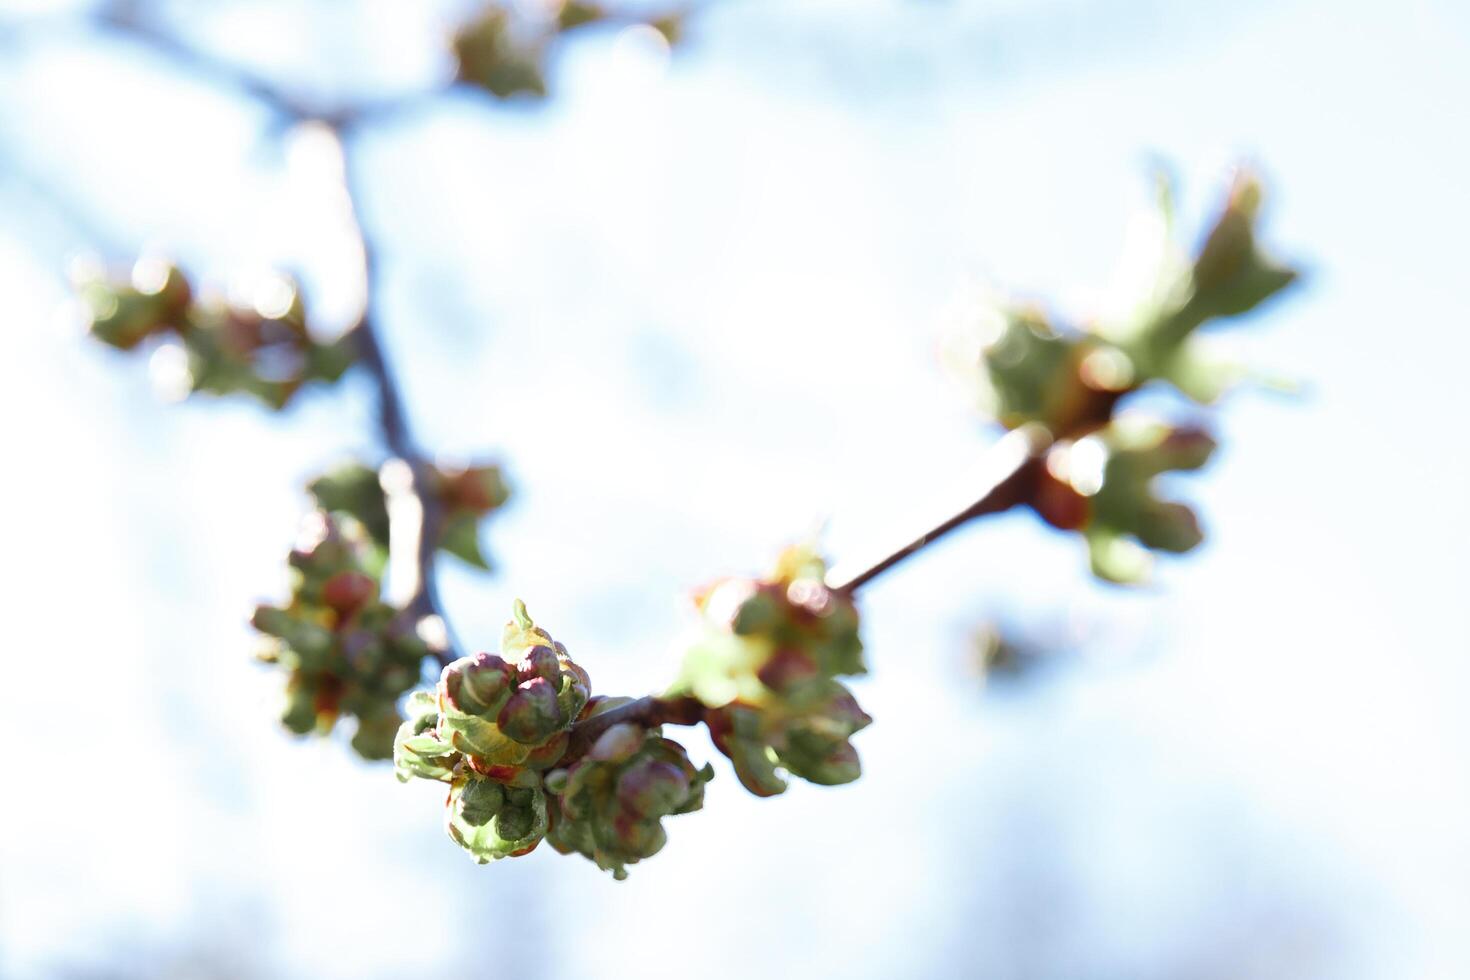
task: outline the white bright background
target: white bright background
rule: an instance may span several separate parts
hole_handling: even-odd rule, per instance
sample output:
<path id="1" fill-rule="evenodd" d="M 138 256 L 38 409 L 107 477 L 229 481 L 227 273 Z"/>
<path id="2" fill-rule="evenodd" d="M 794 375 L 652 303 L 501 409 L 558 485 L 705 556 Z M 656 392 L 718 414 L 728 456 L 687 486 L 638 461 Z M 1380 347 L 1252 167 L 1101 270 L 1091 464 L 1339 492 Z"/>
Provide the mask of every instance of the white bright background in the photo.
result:
<path id="1" fill-rule="evenodd" d="M 438 790 L 353 761 L 341 743 L 291 741 L 272 724 L 280 679 L 250 662 L 249 604 L 278 596 L 307 478 L 348 452 L 373 452 L 370 391 L 357 377 L 275 418 L 238 399 L 162 405 L 145 367 L 60 327 L 66 257 L 85 244 L 117 257 L 156 242 L 212 281 L 280 264 L 302 273 L 321 319 L 347 316 L 346 259 L 321 200 L 258 105 L 80 20 L 67 5 L 9 2 L 0 21 L 0 431 L 4 432 L 3 713 L 10 772 L 0 813 L 0 975 L 11 977 L 769 976 L 1071 978 L 1389 978 L 1470 976 L 1470 798 L 1466 597 L 1465 284 L 1470 14 L 1457 2 L 729 2 L 699 20 L 671 63 L 608 32 L 572 46 L 557 65 L 557 100 L 528 110 L 455 94 L 356 140 L 368 224 L 382 245 L 387 339 L 424 441 L 449 455 L 502 454 L 519 493 L 489 533 L 498 575 L 447 570 L 446 597 L 461 636 L 491 647 L 516 595 L 574 652 L 603 691 L 639 693 L 671 677 L 689 588 L 719 573 L 760 570 L 778 547 L 830 516 L 829 549 L 840 558 L 968 466 L 988 437 L 936 363 L 947 318 L 990 281 L 1083 315 L 1102 293 L 1155 157 L 1183 176 L 1186 226 L 1197 231 L 1234 160 L 1257 159 L 1271 181 L 1268 240 L 1309 266 L 1308 286 L 1231 335 L 1250 361 L 1304 381 L 1300 399 L 1245 393 L 1225 405 L 1220 462 L 1186 490 L 1208 519 L 1209 546 L 1133 594 L 1089 583 L 1079 545 L 1020 515 L 971 527 L 864 592 L 872 676 L 856 686 L 877 724 L 858 738 L 867 773 L 856 785 L 751 799 L 720 760 L 705 812 L 669 821 L 670 845 L 623 883 L 549 851 L 479 869 L 441 834 Z M 430 87 L 447 68 L 437 37 L 463 10 L 453 4 L 275 2 L 168 5 L 182 35 L 322 99 Z M 994 614 L 1061 635 L 1075 651 L 1026 679 L 983 686 L 968 668 L 968 632 Z"/>

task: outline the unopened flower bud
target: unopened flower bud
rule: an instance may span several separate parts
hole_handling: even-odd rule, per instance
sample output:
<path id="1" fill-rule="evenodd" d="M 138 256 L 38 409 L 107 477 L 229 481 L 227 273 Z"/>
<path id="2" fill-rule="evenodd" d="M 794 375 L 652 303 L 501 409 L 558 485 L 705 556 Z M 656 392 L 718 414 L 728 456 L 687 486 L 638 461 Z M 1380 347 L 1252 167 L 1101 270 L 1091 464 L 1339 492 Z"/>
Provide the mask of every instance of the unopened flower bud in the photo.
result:
<path id="1" fill-rule="evenodd" d="M 561 668 L 556 652 L 549 646 L 539 645 L 531 648 L 517 667 L 517 676 L 519 680 L 526 681 L 536 677 L 541 677 L 559 687 Z"/>
<path id="2" fill-rule="evenodd" d="M 626 866 L 655 854 L 667 841 L 661 818 L 700 809 L 703 801 L 703 785 L 714 775 L 709 766 L 695 770 L 681 745 L 660 735 L 657 731 L 623 722 L 604 731 L 590 751 L 567 770 L 555 770 L 544 780 L 551 797 L 552 824 L 547 838 L 560 853 L 581 853 L 620 879 L 626 876 Z"/>
<path id="3" fill-rule="evenodd" d="M 441 696 L 446 706 L 460 713 L 482 717 L 492 716 L 505 703 L 514 678 L 513 669 L 500 657 L 486 652 L 452 662 L 443 669 L 440 682 Z"/>
<path id="4" fill-rule="evenodd" d="M 645 738 L 645 730 L 637 725 L 629 723 L 621 723 L 609 727 L 593 744 L 586 756 L 591 759 L 604 762 L 624 762 L 643 746 Z"/>
<path id="5" fill-rule="evenodd" d="M 550 681 L 538 676 L 520 684 L 510 696 L 497 717 L 497 723 L 507 736 L 517 741 L 528 744 L 538 743 L 565 727 L 570 721 L 562 716 L 557 698 L 557 693 Z"/>
<path id="6" fill-rule="evenodd" d="M 452 780 L 447 804 L 446 825 L 449 835 L 480 864 L 533 849 L 546 831 L 548 822 L 545 795 L 539 787 L 509 788 L 499 782 L 463 772 Z"/>
<path id="7" fill-rule="evenodd" d="M 346 570 L 335 574 L 322 585 L 322 597 L 325 604 L 344 616 L 350 615 L 378 594 L 378 583 L 374 578 L 358 571 Z"/>

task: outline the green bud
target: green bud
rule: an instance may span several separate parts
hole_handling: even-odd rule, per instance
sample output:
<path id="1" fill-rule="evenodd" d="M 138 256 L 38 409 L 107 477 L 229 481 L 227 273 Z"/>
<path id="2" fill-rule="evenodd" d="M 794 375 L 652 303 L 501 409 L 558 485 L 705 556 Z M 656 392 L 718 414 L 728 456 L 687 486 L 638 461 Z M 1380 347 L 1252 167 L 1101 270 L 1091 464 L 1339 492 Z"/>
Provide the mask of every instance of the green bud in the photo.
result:
<path id="1" fill-rule="evenodd" d="M 751 635 L 777 628 L 783 619 L 784 605 L 779 597 L 781 591 L 779 587 L 768 588 L 753 588 L 745 601 L 740 604 L 730 622 L 730 630 L 737 635 Z"/>
<path id="2" fill-rule="evenodd" d="M 517 667 L 517 678 L 521 681 L 527 681 L 539 677 L 559 686 L 561 667 L 556 653 L 550 646 L 539 645 L 531 648 Z"/>
<path id="3" fill-rule="evenodd" d="M 377 710 L 358 714 L 357 728 L 350 743 L 361 757 L 368 760 L 393 759 L 395 752 L 395 738 L 400 720 L 391 702 L 380 705 Z"/>
<path id="4" fill-rule="evenodd" d="M 547 829 L 548 821 L 545 795 L 539 787 L 521 789 L 512 800 L 506 788 L 498 782 L 462 772 L 452 780 L 447 804 L 446 827 L 449 835 L 479 863 L 527 853 L 537 845 Z"/>
<path id="5" fill-rule="evenodd" d="M 568 0 L 562 5 L 558 15 L 558 26 L 561 31 L 568 31 L 584 25 L 598 22 L 607 16 L 607 12 L 600 4 L 585 2 L 585 0 Z"/>
<path id="6" fill-rule="evenodd" d="M 523 763 L 528 769 L 543 771 L 556 765 L 566 753 L 570 740 L 570 730 L 563 730 L 554 735 L 544 743 L 531 749 Z"/>
<path id="7" fill-rule="evenodd" d="M 283 725 L 290 731 L 299 735 L 309 734 L 317 728 L 316 690 L 301 674 L 294 674 L 288 684 L 285 702 L 281 718 Z"/>
<path id="8" fill-rule="evenodd" d="M 1146 549 L 1176 553 L 1188 551 L 1202 542 L 1203 535 L 1194 512 L 1184 504 L 1160 499 L 1155 492 L 1155 479 L 1163 473 L 1193 470 L 1204 466 L 1215 449 L 1215 441 L 1204 430 L 1122 417 L 1078 443 L 1059 442 L 1050 452 L 1034 505 L 1046 520 L 1061 528 L 1083 530 L 1095 573 L 1106 580 L 1127 584 L 1146 578 L 1152 561 Z"/>
<path id="9" fill-rule="evenodd" d="M 410 695 L 405 704 L 405 713 L 408 720 L 416 726 L 413 733 L 417 734 L 432 727 L 436 724 L 438 715 L 438 703 L 435 695 L 427 691 L 416 691 Z"/>
<path id="10" fill-rule="evenodd" d="M 441 700 L 447 709 L 463 714 L 484 717 L 493 716 L 505 703 L 514 680 L 514 671 L 501 657 L 485 652 L 458 660 L 443 668 L 440 683 Z"/>
<path id="11" fill-rule="evenodd" d="M 462 28 L 455 36 L 453 45 L 458 64 L 458 81 L 482 87 L 501 99 L 519 94 L 541 97 L 546 94 L 543 66 L 545 38 L 527 35 L 513 26 L 510 13 L 498 7 L 491 7 L 478 19 Z"/>
<path id="12" fill-rule="evenodd" d="M 824 693 L 826 681 L 838 676 L 865 673 L 857 610 L 851 599 L 824 586 L 825 563 L 809 548 L 791 548 L 780 556 L 773 574 L 765 580 L 727 579 L 696 597 L 707 626 L 707 633 L 689 651 L 673 693 L 691 694 L 713 709 L 738 701 L 757 707 L 789 700 L 795 704 Z"/>
<path id="13" fill-rule="evenodd" d="M 690 778 L 677 764 L 657 759 L 645 758 L 625 766 L 617 778 L 614 795 L 622 806 L 631 812 L 668 814 L 674 812 L 689 798 Z"/>
<path id="14" fill-rule="evenodd" d="M 440 733 L 456 750 L 489 766 L 519 766 L 525 763 L 530 753 L 529 747 L 506 736 L 494 722 L 474 716 L 446 713 L 440 719 Z"/>
<path id="15" fill-rule="evenodd" d="M 476 827 L 483 826 L 491 821 L 501 811 L 505 804 L 505 789 L 499 783 L 478 779 L 470 779 L 464 784 L 457 801 L 458 814 L 465 824 Z"/>
<path id="16" fill-rule="evenodd" d="M 586 757 L 596 761 L 620 763 L 625 762 L 644 745 L 646 731 L 637 725 L 629 723 L 621 723 L 609 727 L 593 744 Z"/>
<path id="17" fill-rule="evenodd" d="M 520 806 L 508 806 L 502 810 L 496 831 L 500 836 L 508 840 L 520 840 L 531 834 L 537 820 L 537 814 L 532 808 Z"/>
<path id="18" fill-rule="evenodd" d="M 776 692 L 784 694 L 798 690 L 804 685 L 820 679 L 821 673 L 815 660 L 800 649 L 785 648 L 777 650 L 771 654 L 755 673 L 764 685 Z"/>
<path id="19" fill-rule="evenodd" d="M 324 511 L 347 514 L 359 521 L 379 547 L 388 547 L 389 523 L 385 496 L 377 471 L 369 467 L 354 463 L 339 467 L 312 481 L 308 486 L 308 491 L 315 499 L 319 508 Z"/>
<path id="20" fill-rule="evenodd" d="M 364 562 L 369 544 L 362 526 L 352 519 L 318 512 L 309 523 L 305 540 L 289 557 L 296 574 L 291 600 L 286 607 L 260 606 L 251 617 L 254 626 L 277 641 L 267 659 L 291 671 L 284 722 L 293 732 L 331 732 L 339 715 L 357 719 L 352 745 L 365 759 L 391 758 L 400 720 L 393 702 L 417 683 L 429 649 L 416 632 L 417 617 L 386 605 L 379 600 L 377 579 L 365 570 Z"/>
<path id="21" fill-rule="evenodd" d="M 695 770 L 682 746 L 652 730 L 625 723 L 607 729 L 588 753 L 566 770 L 554 770 L 545 780 L 551 799 L 552 823 L 547 838 L 560 853 L 581 853 L 619 879 L 626 877 L 626 866 L 656 854 L 667 841 L 661 818 L 698 810 L 703 804 L 703 785 L 714 775 L 709 766 Z"/>
<path id="22" fill-rule="evenodd" d="M 120 349 L 132 349 L 150 336 L 173 330 L 186 331 L 192 288 L 177 266 L 144 257 L 135 265 L 131 284 L 111 282 L 91 282 L 81 287 L 80 293 L 91 314 L 89 330 L 98 340 Z"/>
<path id="23" fill-rule="evenodd" d="M 783 758 L 783 763 L 792 773 L 818 785 L 839 785 L 854 781 L 861 775 L 860 759 L 854 747 L 847 743 L 826 745 L 819 741 L 808 748 L 802 735 L 796 735 L 791 738 L 789 747 Z"/>
<path id="24" fill-rule="evenodd" d="M 731 703 L 706 715 L 712 741 L 716 747 L 731 760 L 741 784 L 754 795 L 762 797 L 777 795 L 785 791 L 787 785 L 777 772 L 777 758 L 763 734 L 760 709 L 737 703 Z"/>
<path id="25" fill-rule="evenodd" d="M 418 692 L 408 700 L 408 719 L 399 726 L 393 744 L 393 755 L 397 777 L 403 783 L 414 777 L 446 781 L 452 778 L 459 757 L 454 748 L 439 737 L 435 729 L 438 718 L 433 699 L 424 692 Z"/>
<path id="26" fill-rule="evenodd" d="M 506 702 L 496 719 L 501 731 L 514 740 L 527 744 L 537 744 L 566 727 L 570 722 L 560 711 L 556 691 L 545 678 L 536 677 L 519 685 Z"/>
<path id="27" fill-rule="evenodd" d="M 707 714 L 710 731 L 716 747 L 730 758 L 743 785 L 758 797 L 778 794 L 786 789 L 780 770 L 821 785 L 834 785 L 854 781 L 861 773 L 858 756 L 848 739 L 872 721 L 846 689 L 838 681 L 822 681 L 819 692 L 800 705 L 778 700 L 761 706 L 733 703 Z"/>
<path id="28" fill-rule="evenodd" d="M 546 773 L 543 784 L 546 792 L 559 795 L 565 791 L 569 781 L 569 774 L 567 769 L 555 769 Z"/>
<path id="29" fill-rule="evenodd" d="M 1174 231 L 1172 189 L 1161 180 L 1159 240 L 1145 249 L 1161 256 L 1151 278 L 1139 284 L 1134 307 L 1120 316 L 1089 319 L 1083 329 L 1056 324 L 1039 308 L 998 302 L 979 311 L 967 341 L 957 346 L 954 366 L 975 387 L 981 408 L 1008 429 L 1040 423 L 1057 439 L 1077 440 L 1112 421 L 1118 400 L 1153 380 L 1164 380 L 1195 401 L 1211 401 L 1248 374 L 1237 365 L 1216 361 L 1195 337 L 1204 325 L 1248 313 L 1296 281 L 1297 271 L 1270 258 L 1257 243 L 1257 228 L 1262 189 L 1253 174 L 1240 173 L 1223 208 L 1192 261 Z"/>
<path id="30" fill-rule="evenodd" d="M 480 520 L 474 513 L 462 513 L 447 517 L 440 532 L 439 548 L 479 569 L 488 571 L 491 565 L 485 556 L 480 543 Z"/>

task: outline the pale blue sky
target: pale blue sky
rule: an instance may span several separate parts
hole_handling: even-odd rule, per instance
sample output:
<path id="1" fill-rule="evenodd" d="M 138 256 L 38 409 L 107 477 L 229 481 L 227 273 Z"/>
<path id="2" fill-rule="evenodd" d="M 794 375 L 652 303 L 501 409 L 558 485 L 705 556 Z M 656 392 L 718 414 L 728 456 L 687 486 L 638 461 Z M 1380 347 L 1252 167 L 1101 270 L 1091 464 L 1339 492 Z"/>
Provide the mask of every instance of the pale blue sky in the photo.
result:
<path id="1" fill-rule="evenodd" d="M 517 976 L 700 975 L 1335 978 L 1461 977 L 1470 971 L 1470 801 L 1465 518 L 1470 486 L 1463 418 L 1470 331 L 1460 294 L 1470 215 L 1470 15 L 1457 3 L 751 2 L 721 4 L 667 66 L 608 35 L 576 46 L 558 65 L 558 100 L 532 112 L 459 95 L 359 139 L 367 221 L 383 244 L 386 332 L 424 442 L 448 454 L 501 453 L 520 493 L 488 535 L 500 573 L 446 572 L 448 606 L 468 643 L 492 646 L 515 595 L 570 646 L 600 689 L 640 693 L 673 675 L 687 589 L 723 572 L 759 569 L 779 546 L 827 517 L 837 558 L 969 465 L 990 435 L 943 376 L 936 353 L 955 312 L 993 283 L 1082 316 L 1100 297 L 1156 158 L 1180 175 L 1187 227 L 1197 229 L 1234 161 L 1254 159 L 1270 180 L 1268 240 L 1309 268 L 1306 286 L 1227 338 L 1251 362 L 1302 381 L 1299 399 L 1244 392 L 1222 408 L 1220 461 L 1181 492 L 1201 505 L 1210 542 L 1136 594 L 1091 584 L 1080 546 L 1021 514 L 968 529 L 864 595 L 872 674 L 857 691 L 877 723 L 857 739 L 867 771 L 858 785 L 750 799 L 718 758 L 705 812 L 669 821 L 670 845 L 619 885 L 583 862 L 548 853 L 478 869 L 441 834 L 437 791 L 353 762 L 341 744 L 291 742 L 272 725 L 278 678 L 251 663 L 247 609 L 279 594 L 307 478 L 348 451 L 372 451 L 369 390 L 356 378 L 275 418 L 237 400 L 161 404 L 145 366 L 60 327 L 66 257 L 88 240 L 21 171 L 63 194 L 118 254 L 156 243 L 216 280 L 282 263 L 301 272 L 322 320 L 351 315 L 342 244 L 307 166 L 296 165 L 261 107 L 31 2 L 0 4 L 0 285 L 11 352 L 0 364 L 0 416 L 9 453 L 4 712 L 11 746 L 65 738 L 64 763 L 27 747 L 0 819 L 0 975 L 378 977 L 463 969 L 469 955 Z M 434 41 L 455 3 L 173 3 L 194 39 L 327 96 L 423 86 L 445 68 Z M 984 689 L 965 678 L 967 631 L 994 613 L 1069 630 L 1082 651 L 1028 684 Z M 460 924 L 424 935 L 405 925 L 421 909 Z"/>

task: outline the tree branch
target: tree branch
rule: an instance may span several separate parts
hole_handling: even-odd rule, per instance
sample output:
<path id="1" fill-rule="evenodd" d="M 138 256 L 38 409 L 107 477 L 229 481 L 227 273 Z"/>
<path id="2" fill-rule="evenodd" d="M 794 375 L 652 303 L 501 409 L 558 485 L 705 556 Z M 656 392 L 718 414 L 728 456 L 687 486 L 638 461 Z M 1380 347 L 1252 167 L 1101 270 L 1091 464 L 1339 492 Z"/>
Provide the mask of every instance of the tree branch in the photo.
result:
<path id="1" fill-rule="evenodd" d="M 360 317 L 349 332 L 356 340 L 361 364 L 376 385 L 380 434 L 390 454 L 403 463 L 404 477 L 395 477 L 391 465 L 384 468 L 385 491 L 389 499 L 391 583 L 405 609 L 420 617 L 437 617 L 444 636 L 431 639 L 436 658 L 445 665 L 459 656 L 437 589 L 436 553 L 444 518 L 443 507 L 434 492 L 432 467 L 414 439 L 401 394 L 382 343 L 375 319 L 377 275 L 375 249 L 360 217 L 359 198 L 344 133 L 368 114 L 386 113 L 408 104 L 409 100 L 386 100 L 324 110 L 244 68 L 201 52 L 148 21 L 135 0 L 109 0 L 93 15 L 98 26 L 146 45 L 180 65 L 266 105 L 292 125 L 321 125 L 330 133 L 340 158 L 339 180 L 346 219 L 361 250 L 362 306 Z"/>
<path id="2" fill-rule="evenodd" d="M 362 120 L 394 113 L 423 95 L 343 106 L 330 110 L 313 105 L 243 67 L 207 55 L 146 21 L 134 0 L 111 0 L 95 15 L 98 25 L 146 44 L 180 64 L 263 103 L 292 123 L 323 123 L 333 135 L 342 158 L 341 183 L 351 221 L 362 252 L 364 298 L 361 317 L 351 332 L 358 340 L 361 363 L 376 383 L 381 434 L 388 449 L 405 466 L 405 479 L 384 478 L 389 499 L 395 581 L 407 582 L 405 608 L 423 616 L 436 616 L 447 634 L 435 656 L 445 665 L 458 656 L 438 594 L 435 555 L 444 512 L 432 489 L 431 465 L 418 449 L 374 319 L 376 283 L 374 249 L 362 223 L 344 133 Z M 1028 428 L 1007 434 L 985 460 L 977 479 L 970 480 L 962 507 L 946 507 L 943 517 L 922 523 L 922 530 L 860 562 L 841 564 L 828 573 L 826 584 L 835 591 L 852 592 L 973 519 L 1007 510 L 1028 498 L 1039 464 L 1052 439 L 1043 431 Z M 622 722 L 693 725 L 704 719 L 704 706 L 691 697 L 662 698 L 649 695 L 575 724 L 566 760 L 580 757 L 607 728 Z"/>
<path id="3" fill-rule="evenodd" d="M 137 0 L 110 0 L 94 13 L 92 20 L 100 28 L 148 47 L 181 67 L 201 75 L 220 87 L 231 88 L 266 106 L 289 123 L 320 121 L 340 133 L 366 120 L 378 120 L 397 114 L 439 94 L 439 89 L 350 103 L 329 107 L 313 103 L 243 66 L 222 58 L 217 58 L 186 43 L 176 36 L 152 23 L 142 14 Z"/>
<path id="4" fill-rule="evenodd" d="M 973 472 L 935 514 L 917 522 L 917 530 L 902 536 L 902 545 L 881 547 L 871 556 L 858 561 L 840 563 L 827 573 L 825 584 L 835 591 L 850 593 L 973 519 L 1002 512 L 1025 501 L 1030 493 L 1036 470 L 1052 440 L 1041 427 L 1026 427 L 1009 433 L 996 443 Z"/>
<path id="5" fill-rule="evenodd" d="M 693 726 L 704 720 L 706 707 L 698 699 L 691 696 L 660 697 L 646 696 L 600 713 L 577 723 L 573 727 L 567 749 L 558 763 L 560 767 L 568 766 L 582 757 L 603 733 L 617 724 L 632 723 L 648 728 L 666 724 Z"/>
<path id="6" fill-rule="evenodd" d="M 386 447 L 401 464 L 401 476 L 390 466 L 384 466 L 383 478 L 390 519 L 390 570 L 393 587 L 407 610 L 421 616 L 435 616 L 444 629 L 443 643 L 433 643 L 435 656 L 444 665 L 460 657 L 437 589 L 436 555 L 444 519 L 444 507 L 435 491 L 432 465 L 417 446 L 404 406 L 404 400 L 381 341 L 374 314 L 377 304 L 376 250 L 360 216 L 360 198 L 346 142 L 340 130 L 328 126 L 341 159 L 340 182 L 347 217 L 361 251 L 362 277 L 362 310 L 358 321 L 350 331 L 357 341 L 361 364 L 376 384 L 379 429 Z"/>

